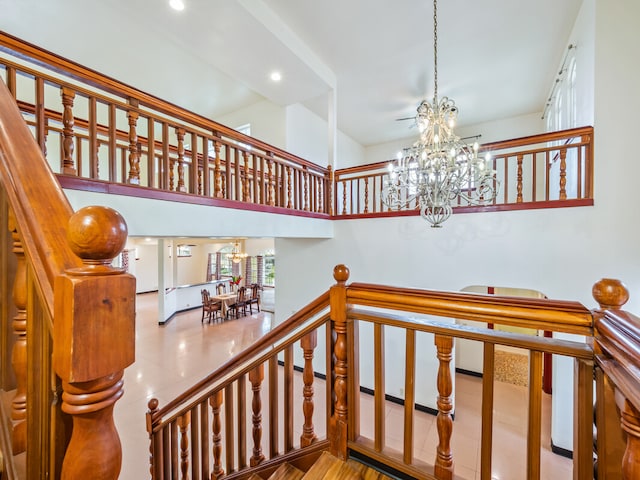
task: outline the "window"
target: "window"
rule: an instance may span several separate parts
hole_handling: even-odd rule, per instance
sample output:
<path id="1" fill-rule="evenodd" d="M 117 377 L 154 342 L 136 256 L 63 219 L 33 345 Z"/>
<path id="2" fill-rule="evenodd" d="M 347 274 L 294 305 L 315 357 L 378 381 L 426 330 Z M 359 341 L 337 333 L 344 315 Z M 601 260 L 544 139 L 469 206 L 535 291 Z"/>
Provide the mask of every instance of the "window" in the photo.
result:
<path id="1" fill-rule="evenodd" d="M 275 253 L 272 251 L 267 251 L 264 255 L 264 285 L 266 286 L 275 287 Z"/>

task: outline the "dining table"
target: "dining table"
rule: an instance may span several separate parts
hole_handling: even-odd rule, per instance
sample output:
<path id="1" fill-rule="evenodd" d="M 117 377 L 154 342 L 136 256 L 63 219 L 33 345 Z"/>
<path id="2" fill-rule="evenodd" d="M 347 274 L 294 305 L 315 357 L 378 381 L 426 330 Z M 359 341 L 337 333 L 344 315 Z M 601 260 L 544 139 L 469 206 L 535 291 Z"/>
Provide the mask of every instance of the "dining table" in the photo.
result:
<path id="1" fill-rule="evenodd" d="M 227 318 L 227 313 L 230 306 L 236 303 L 237 293 L 233 292 L 231 293 L 225 293 L 218 295 L 213 295 L 210 297 L 212 301 L 221 301 L 221 313 L 223 318 Z"/>

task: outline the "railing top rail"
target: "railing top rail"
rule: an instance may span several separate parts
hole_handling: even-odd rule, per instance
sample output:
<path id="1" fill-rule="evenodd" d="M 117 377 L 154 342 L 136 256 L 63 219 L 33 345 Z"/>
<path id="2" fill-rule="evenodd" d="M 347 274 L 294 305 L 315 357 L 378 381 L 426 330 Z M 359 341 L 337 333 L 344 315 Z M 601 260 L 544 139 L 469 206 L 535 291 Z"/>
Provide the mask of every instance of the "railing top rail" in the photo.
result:
<path id="1" fill-rule="evenodd" d="M 481 144 L 479 148 L 479 152 L 486 152 L 537 144 L 568 138 L 593 134 L 593 126 L 582 127 L 557 131 L 522 137 L 506 140 Z M 337 169 L 335 172 L 336 178 L 342 176 L 349 175 L 361 172 L 369 172 L 386 168 L 389 163 L 393 161 L 393 159 L 383 161 L 350 167 L 342 169 Z M 548 150 L 555 150 L 559 147 L 553 147 Z"/>
<path id="2" fill-rule="evenodd" d="M 153 413 L 153 419 L 160 418 L 190 400 L 204 389 L 208 387 L 215 381 L 231 373 L 236 369 L 238 365 L 247 361 L 267 347 L 280 341 L 288 335 L 290 331 L 298 326 L 302 323 L 329 306 L 329 292 L 327 291 L 321 295 L 297 312 L 284 322 L 262 337 L 249 347 L 230 359 L 214 372 L 203 379 L 188 390 L 168 403 L 160 409 Z"/>
<path id="3" fill-rule="evenodd" d="M 17 221 L 23 245 L 31 260 L 38 287 L 41 291 L 51 313 L 53 316 L 53 283 L 55 277 L 70 268 L 80 267 L 83 263 L 71 250 L 67 241 L 67 228 L 69 219 L 73 211 L 68 201 L 23 119 L 12 96 L 4 83 L 0 81 L 0 179 L 4 185 L 13 211 Z"/>
<path id="4" fill-rule="evenodd" d="M 453 324 L 435 321 L 412 318 L 402 315 L 371 311 L 363 309 L 351 309 L 348 317 L 355 320 L 361 320 L 396 327 L 442 335 L 447 335 L 459 338 L 532 350 L 584 359 L 593 359 L 593 351 L 590 345 L 582 342 L 547 338 L 505 331 L 480 328 L 459 324 Z"/>
<path id="5" fill-rule="evenodd" d="M 347 289 L 347 303 L 354 305 L 360 305 L 441 316 L 493 323 L 580 334 L 591 336 L 593 323 L 592 312 L 577 302 L 497 296 L 458 292 L 449 292 L 399 288 L 361 283 L 351 283 Z"/>
<path id="6" fill-rule="evenodd" d="M 295 163 L 326 172 L 325 168 L 267 143 L 246 135 L 212 120 L 163 100 L 114 79 L 17 38 L 5 32 L 0 31 L 0 50 L 61 74 L 72 78 L 125 99 L 136 99 L 140 105 L 189 123 L 202 126 L 210 131 L 216 131 L 241 143 L 249 144 Z"/>

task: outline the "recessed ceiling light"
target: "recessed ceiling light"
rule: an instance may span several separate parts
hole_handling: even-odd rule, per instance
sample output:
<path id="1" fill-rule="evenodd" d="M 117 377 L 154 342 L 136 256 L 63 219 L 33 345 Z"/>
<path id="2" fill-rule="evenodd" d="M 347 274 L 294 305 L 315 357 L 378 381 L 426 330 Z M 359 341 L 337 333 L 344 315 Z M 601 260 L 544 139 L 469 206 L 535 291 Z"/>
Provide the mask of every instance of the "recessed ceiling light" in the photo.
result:
<path id="1" fill-rule="evenodd" d="M 182 0 L 169 0 L 170 7 L 177 11 L 181 11 L 184 10 L 185 6 L 184 1 Z"/>
<path id="2" fill-rule="evenodd" d="M 282 77 L 281 73 L 277 71 L 275 71 L 271 73 L 270 77 L 272 81 L 277 82 L 281 81 Z"/>

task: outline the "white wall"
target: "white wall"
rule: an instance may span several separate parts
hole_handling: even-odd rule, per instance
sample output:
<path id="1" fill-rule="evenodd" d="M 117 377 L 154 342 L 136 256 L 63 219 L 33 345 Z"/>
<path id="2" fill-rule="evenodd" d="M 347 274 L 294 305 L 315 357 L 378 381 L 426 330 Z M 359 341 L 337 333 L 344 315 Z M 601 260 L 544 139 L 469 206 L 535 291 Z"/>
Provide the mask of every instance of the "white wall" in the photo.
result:
<path id="1" fill-rule="evenodd" d="M 232 128 L 236 128 L 248 123 L 251 125 L 251 136 L 265 142 L 282 149 L 286 149 L 286 136 L 285 123 L 286 109 L 267 100 L 264 100 L 247 107 L 216 118 L 217 122 Z"/>
<path id="2" fill-rule="evenodd" d="M 328 126 L 326 121 L 315 114 L 301 104 L 294 104 L 286 107 L 286 126 L 287 150 L 301 157 L 311 161 L 321 166 L 328 166 Z M 364 160 L 364 147 L 338 130 L 336 162 L 337 168 L 343 168 L 347 166 L 361 164 Z"/>

